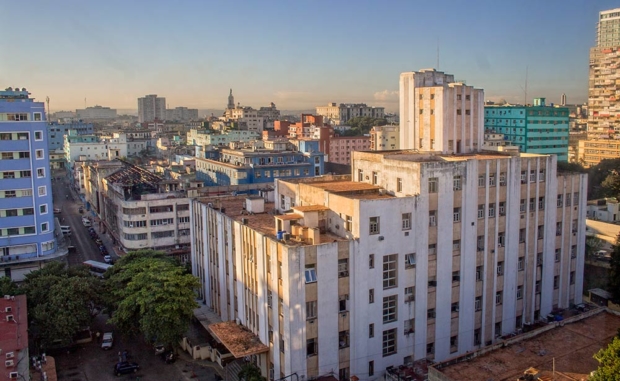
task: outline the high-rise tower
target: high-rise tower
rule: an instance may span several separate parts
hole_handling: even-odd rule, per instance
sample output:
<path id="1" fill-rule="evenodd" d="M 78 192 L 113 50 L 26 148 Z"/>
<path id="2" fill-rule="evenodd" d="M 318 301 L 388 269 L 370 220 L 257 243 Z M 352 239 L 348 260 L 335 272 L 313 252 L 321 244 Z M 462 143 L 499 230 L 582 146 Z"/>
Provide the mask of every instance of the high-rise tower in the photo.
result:
<path id="1" fill-rule="evenodd" d="M 232 93 L 232 89 L 230 89 L 230 92 L 228 98 L 228 102 L 227 109 L 233 109 L 235 108 L 234 97 Z"/>
<path id="2" fill-rule="evenodd" d="M 160 120 L 162 121 L 166 119 L 166 99 L 163 97 L 158 97 L 154 94 L 152 95 L 147 95 L 142 98 L 138 98 L 138 114 L 140 123 L 153 121 L 156 120 Z"/>
<path id="3" fill-rule="evenodd" d="M 597 28 L 596 46 L 590 49 L 589 92 L 588 108 L 589 112 L 588 123 L 588 138 L 608 138 L 620 134 L 620 88 L 620 71 L 616 70 L 620 62 L 620 8 L 600 12 Z"/>

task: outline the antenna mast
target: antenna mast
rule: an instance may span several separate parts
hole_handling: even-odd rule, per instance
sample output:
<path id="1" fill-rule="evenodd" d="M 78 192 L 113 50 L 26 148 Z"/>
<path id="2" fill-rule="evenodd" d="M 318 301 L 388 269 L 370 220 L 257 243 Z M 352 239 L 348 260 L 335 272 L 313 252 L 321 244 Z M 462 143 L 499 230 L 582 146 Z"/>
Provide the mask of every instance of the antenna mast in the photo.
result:
<path id="1" fill-rule="evenodd" d="M 49 107 L 50 100 L 49 96 L 46 96 L 47 110 L 47 120 L 49 120 L 50 110 L 50 105 Z"/>

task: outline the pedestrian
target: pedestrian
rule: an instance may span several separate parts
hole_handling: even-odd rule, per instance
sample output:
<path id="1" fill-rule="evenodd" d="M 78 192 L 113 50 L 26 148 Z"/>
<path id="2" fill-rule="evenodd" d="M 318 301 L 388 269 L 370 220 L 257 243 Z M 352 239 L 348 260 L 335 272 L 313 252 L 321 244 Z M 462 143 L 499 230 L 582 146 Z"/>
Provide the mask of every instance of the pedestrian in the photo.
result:
<path id="1" fill-rule="evenodd" d="M 101 337 L 101 335 L 100 331 L 97 331 L 96 334 L 97 343 L 100 343 L 101 339 L 100 335 Z"/>

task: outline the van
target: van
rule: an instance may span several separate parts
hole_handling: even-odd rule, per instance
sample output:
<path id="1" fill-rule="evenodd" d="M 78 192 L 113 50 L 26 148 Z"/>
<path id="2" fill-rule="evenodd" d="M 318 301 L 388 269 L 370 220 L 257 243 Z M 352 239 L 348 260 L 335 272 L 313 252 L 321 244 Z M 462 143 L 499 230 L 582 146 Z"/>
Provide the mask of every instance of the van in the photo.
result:
<path id="1" fill-rule="evenodd" d="M 107 349 L 111 349 L 113 345 L 113 333 L 111 332 L 107 332 L 103 334 L 103 336 L 101 348 L 107 350 Z"/>
<path id="2" fill-rule="evenodd" d="M 71 227 L 69 226 L 65 226 L 61 225 L 60 228 L 61 232 L 64 234 L 70 235 L 71 233 Z"/>

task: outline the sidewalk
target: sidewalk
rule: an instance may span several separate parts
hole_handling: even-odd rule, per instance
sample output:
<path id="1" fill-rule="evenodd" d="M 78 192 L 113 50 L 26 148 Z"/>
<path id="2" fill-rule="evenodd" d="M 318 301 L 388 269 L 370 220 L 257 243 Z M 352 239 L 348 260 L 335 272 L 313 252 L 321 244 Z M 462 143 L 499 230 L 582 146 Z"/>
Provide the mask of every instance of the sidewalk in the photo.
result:
<path id="1" fill-rule="evenodd" d="M 118 247 L 116 247 L 113 243 L 111 236 L 107 232 L 107 230 L 100 218 L 93 216 L 94 212 L 84 210 L 84 215 L 89 217 L 91 221 L 91 225 L 99 237 L 110 254 L 120 259 L 122 252 Z"/>
<path id="2" fill-rule="evenodd" d="M 214 381 L 217 379 L 216 375 L 224 379 L 225 373 L 223 369 L 216 363 L 206 360 L 197 359 L 195 360 L 186 352 L 180 349 L 177 350 L 178 356 L 178 366 L 182 371 L 183 376 L 190 381 L 194 380 L 205 381 Z"/>

